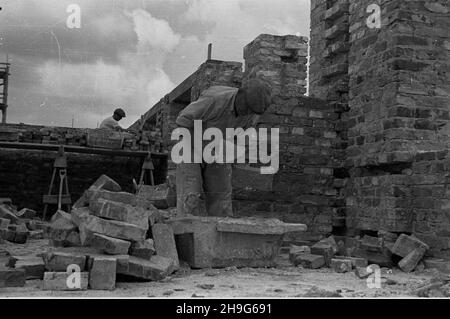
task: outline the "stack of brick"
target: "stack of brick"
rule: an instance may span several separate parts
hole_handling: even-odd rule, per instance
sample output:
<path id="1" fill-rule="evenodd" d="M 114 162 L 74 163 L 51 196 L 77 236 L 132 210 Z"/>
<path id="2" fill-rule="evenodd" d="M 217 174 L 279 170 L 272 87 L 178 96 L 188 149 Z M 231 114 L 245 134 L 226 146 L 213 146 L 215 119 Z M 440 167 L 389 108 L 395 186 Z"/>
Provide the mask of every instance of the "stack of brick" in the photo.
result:
<path id="1" fill-rule="evenodd" d="M 29 238 L 32 239 L 43 239 L 47 232 L 47 224 L 41 221 L 36 215 L 36 211 L 26 208 L 24 208 L 18 211 L 16 206 L 12 204 L 11 200 L 7 198 L 0 198 L 0 239 L 2 239 L 12 243 L 25 244 Z"/>
<path id="2" fill-rule="evenodd" d="M 280 163 L 279 171 L 274 175 L 261 175 L 258 170 L 250 166 L 236 167 L 233 172 L 234 185 L 235 210 L 238 215 L 253 215 L 270 216 L 279 218 L 286 222 L 302 223 L 308 225 L 308 232 L 301 237 L 310 236 L 313 241 L 332 232 L 333 223 L 340 223 L 335 208 L 339 206 L 334 175 L 336 163 L 342 155 L 337 148 L 341 144 L 336 132 L 337 115 L 332 105 L 316 99 L 305 97 L 308 44 L 305 37 L 261 35 L 244 48 L 244 54 L 246 65 L 245 78 L 260 77 L 271 85 L 273 93 L 273 102 L 266 113 L 261 116 L 259 128 L 278 128 L 280 135 L 279 139 Z"/>
<path id="3" fill-rule="evenodd" d="M 89 288 L 99 290 L 107 290 L 114 289 L 117 274 L 125 275 L 148 280 L 161 280 L 178 269 L 179 264 L 173 232 L 162 222 L 168 217 L 167 212 L 161 211 L 155 207 L 167 208 L 175 202 L 168 186 L 160 185 L 156 187 L 141 187 L 137 195 L 121 191 L 121 186 L 104 174 L 94 183 L 74 205 L 71 214 L 59 211 L 52 217 L 52 222 L 50 226 L 50 243 L 58 249 L 44 255 L 46 273 L 44 275 L 44 289 L 73 290 L 64 283 L 71 273 L 67 273 L 67 267 L 74 265 L 79 266 L 76 271 L 80 274 L 83 285 L 72 289 L 78 290 Z M 154 196 L 146 196 L 149 192 Z"/>
<path id="4" fill-rule="evenodd" d="M 90 132 L 94 132 L 97 130 L 73 128 L 61 127 L 50 127 L 19 124 L 8 124 L 0 128 L 0 141 L 7 142 L 32 143 L 41 144 L 67 145 L 78 146 L 88 146 L 88 136 Z M 133 133 L 125 133 L 122 148 L 126 150 L 138 151 L 140 150 L 156 152 L 166 152 L 162 140 L 161 130 L 156 128 L 150 131 L 141 131 Z"/>

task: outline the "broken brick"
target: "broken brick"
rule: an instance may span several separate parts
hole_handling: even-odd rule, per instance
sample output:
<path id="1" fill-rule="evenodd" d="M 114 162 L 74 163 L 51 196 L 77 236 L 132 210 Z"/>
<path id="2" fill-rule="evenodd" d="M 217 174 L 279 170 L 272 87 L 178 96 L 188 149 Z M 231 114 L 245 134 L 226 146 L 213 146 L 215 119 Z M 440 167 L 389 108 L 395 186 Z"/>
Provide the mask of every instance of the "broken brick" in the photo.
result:
<path id="1" fill-rule="evenodd" d="M 170 207 L 176 207 L 176 195 L 171 187 L 166 184 L 162 184 L 157 186 L 143 185 L 141 186 L 137 195 L 137 205 L 145 207 L 145 203 L 150 203 L 159 209 L 166 209 Z"/>
<path id="2" fill-rule="evenodd" d="M 392 249 L 392 253 L 399 256 L 404 257 L 408 255 L 413 251 L 417 249 L 424 252 L 429 249 L 428 245 L 424 243 L 420 240 L 419 239 L 412 236 L 408 236 L 404 234 L 401 234 L 395 243 Z"/>
<path id="3" fill-rule="evenodd" d="M 416 249 L 412 251 L 406 256 L 398 263 L 399 268 L 405 272 L 410 272 L 414 270 L 419 262 L 423 257 L 425 252 L 425 248 L 421 247 Z"/>
<path id="4" fill-rule="evenodd" d="M 91 245 L 96 248 L 107 254 L 114 255 L 127 255 L 131 244 L 129 241 L 122 240 L 120 239 L 114 238 L 99 234 L 94 234 L 93 239 Z"/>
<path id="5" fill-rule="evenodd" d="M 331 244 L 322 242 L 318 242 L 311 247 L 311 253 L 315 255 L 320 255 L 324 257 L 326 266 L 330 266 L 331 264 L 331 260 L 335 254 L 335 250 Z"/>
<path id="6" fill-rule="evenodd" d="M 111 201 L 134 206 L 136 205 L 136 195 L 131 193 L 123 192 L 112 192 L 107 190 L 95 188 L 96 187 L 91 187 L 85 192 L 87 199 L 89 203 L 94 201 L 103 200 Z"/>
<path id="7" fill-rule="evenodd" d="M 352 261 L 348 259 L 335 259 L 333 258 L 330 265 L 333 270 L 338 273 L 342 273 L 349 272 L 352 270 Z"/>
<path id="8" fill-rule="evenodd" d="M 315 269 L 323 267 L 325 264 L 325 260 L 323 256 L 321 255 L 316 255 L 305 253 L 298 253 L 300 254 L 290 255 L 290 261 L 296 266 L 300 265 L 304 267 L 305 268 L 311 269 Z"/>
<path id="9" fill-rule="evenodd" d="M 355 274 L 358 278 L 363 279 L 367 278 L 373 273 L 368 271 L 367 272 L 367 267 L 356 267 L 355 270 Z"/>
<path id="10" fill-rule="evenodd" d="M 152 239 L 148 239 L 143 242 L 137 242 L 132 244 L 131 247 L 130 251 L 130 255 L 133 256 L 149 260 L 155 253 L 154 241 Z"/>

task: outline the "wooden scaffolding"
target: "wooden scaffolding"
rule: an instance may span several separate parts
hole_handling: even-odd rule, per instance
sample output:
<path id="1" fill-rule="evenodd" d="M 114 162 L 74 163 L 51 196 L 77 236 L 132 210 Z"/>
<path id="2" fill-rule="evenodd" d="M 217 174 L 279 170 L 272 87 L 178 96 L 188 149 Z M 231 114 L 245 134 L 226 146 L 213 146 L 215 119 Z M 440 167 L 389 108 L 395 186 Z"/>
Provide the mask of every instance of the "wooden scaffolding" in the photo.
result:
<path id="1" fill-rule="evenodd" d="M 8 81 L 10 64 L 8 63 L 0 63 L 0 109 L 2 112 L 2 124 L 6 123 L 7 111 L 8 103 L 7 105 L 8 97 Z"/>

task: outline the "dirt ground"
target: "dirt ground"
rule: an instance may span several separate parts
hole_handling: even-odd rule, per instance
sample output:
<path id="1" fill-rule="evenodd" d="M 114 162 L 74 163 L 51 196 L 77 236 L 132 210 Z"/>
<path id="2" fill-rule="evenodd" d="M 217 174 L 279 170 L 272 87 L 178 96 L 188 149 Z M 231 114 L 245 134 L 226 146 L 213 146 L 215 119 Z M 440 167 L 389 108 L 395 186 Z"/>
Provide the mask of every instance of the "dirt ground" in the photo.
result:
<path id="1" fill-rule="evenodd" d="M 262 269 L 244 268 L 238 269 L 234 267 L 223 269 L 212 269 L 194 270 L 184 267 L 177 273 L 160 282 L 117 282 L 115 291 L 96 291 L 90 290 L 78 292 L 41 291 L 42 281 L 38 280 L 28 280 L 25 287 L 17 288 L 0 288 L 0 298 L 35 297 L 85 297 L 100 298 L 109 297 L 132 298 L 289 298 L 341 296 L 345 298 L 408 298 L 415 297 L 414 290 L 427 284 L 435 276 L 435 272 L 428 270 L 418 273 L 406 274 L 397 269 L 382 269 L 382 284 L 380 289 L 371 289 L 367 287 L 366 280 L 357 278 L 354 273 L 338 274 L 327 268 L 315 270 L 304 269 L 291 266 L 285 256 L 280 256 L 278 268 L 266 268 Z M 13 255 L 24 255 L 35 254 L 49 250 L 46 240 L 32 240 L 25 245 L 1 244 L 0 248 L 5 248 Z"/>

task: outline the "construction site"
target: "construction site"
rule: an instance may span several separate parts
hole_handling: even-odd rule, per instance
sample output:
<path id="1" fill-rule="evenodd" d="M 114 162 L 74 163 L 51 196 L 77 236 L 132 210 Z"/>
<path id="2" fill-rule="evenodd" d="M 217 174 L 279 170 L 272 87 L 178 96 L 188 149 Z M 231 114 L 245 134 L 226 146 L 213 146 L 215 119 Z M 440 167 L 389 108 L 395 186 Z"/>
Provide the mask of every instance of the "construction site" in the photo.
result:
<path id="1" fill-rule="evenodd" d="M 0 128 L 0 297 L 82 297 L 237 298 L 241 297 L 294 298 L 450 297 L 450 7 L 447 0 L 358 0 L 311 0 L 310 33 L 302 36 L 261 34 L 242 49 L 244 62 L 213 60 L 210 49 L 207 60 L 123 132 L 95 129 L 30 125 L 8 122 L 8 81 L 14 77 L 14 62 L 0 63 L 0 109 L 3 113 Z M 175 143 L 171 138 L 181 112 L 201 98 L 203 92 L 216 86 L 238 89 L 255 76 L 271 86 L 271 104 L 258 119 L 257 128 L 279 129 L 279 170 L 274 174 L 261 174 L 258 164 L 232 164 L 232 216 L 210 216 L 194 211 L 189 215 L 180 210 L 180 175 L 170 153 Z"/>

